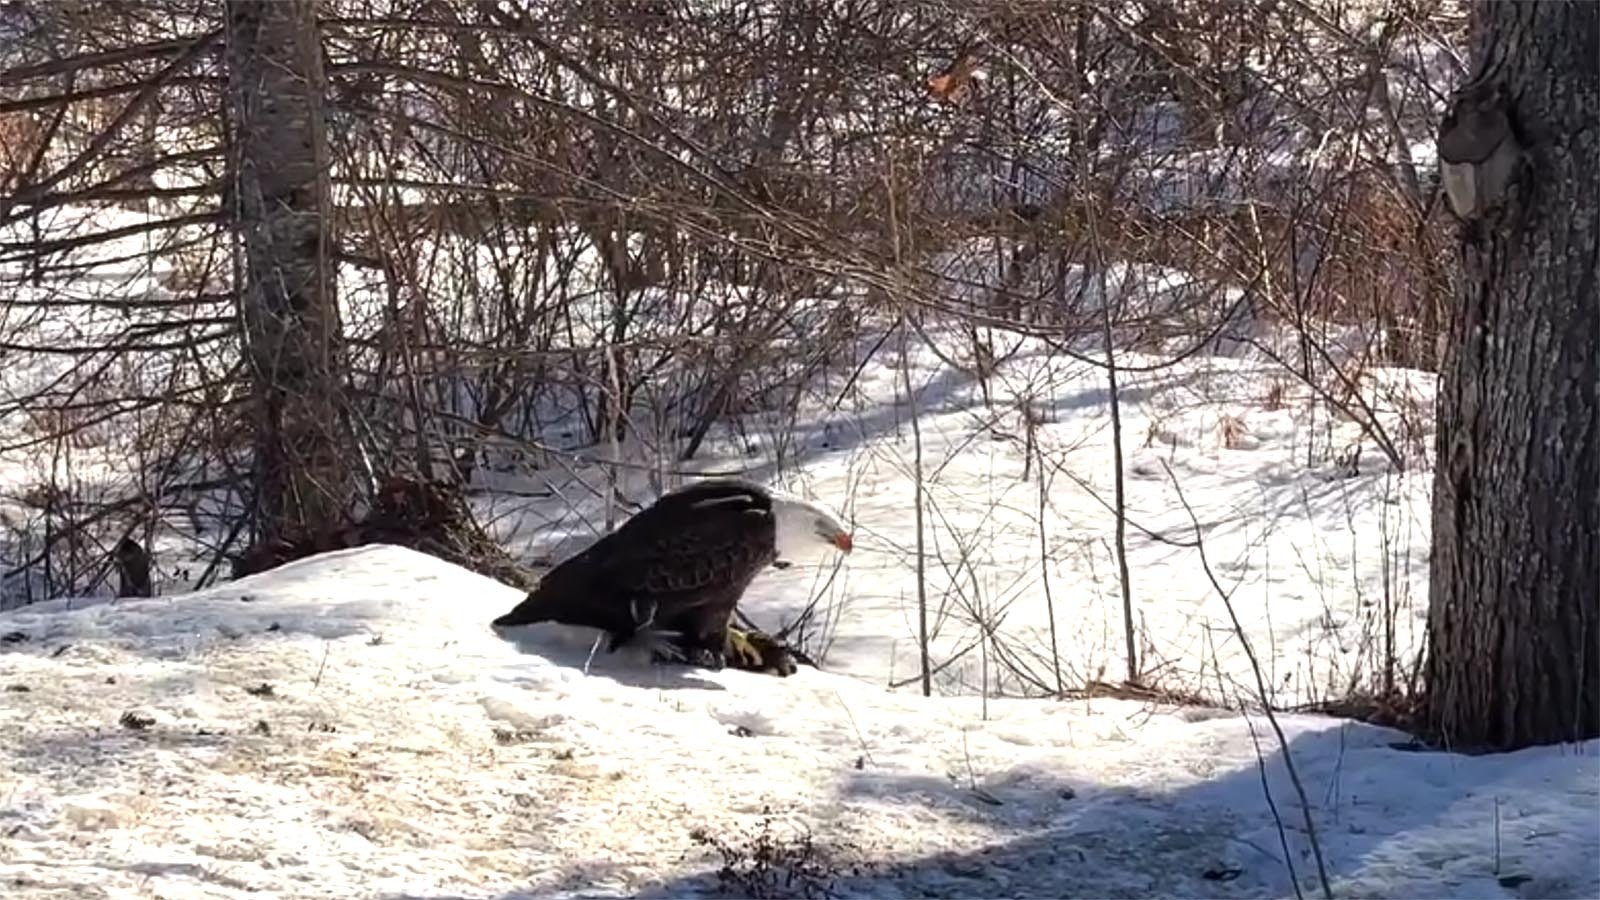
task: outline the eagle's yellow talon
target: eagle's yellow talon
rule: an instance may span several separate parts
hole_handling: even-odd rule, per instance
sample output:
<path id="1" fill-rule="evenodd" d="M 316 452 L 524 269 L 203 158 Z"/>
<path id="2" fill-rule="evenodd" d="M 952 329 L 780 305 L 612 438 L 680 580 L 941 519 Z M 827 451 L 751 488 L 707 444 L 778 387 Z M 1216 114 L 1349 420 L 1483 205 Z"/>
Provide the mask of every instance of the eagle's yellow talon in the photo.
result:
<path id="1" fill-rule="evenodd" d="M 728 628 L 728 663 L 731 667 L 751 671 L 775 674 L 785 678 L 797 671 L 797 666 L 788 647 L 776 638 L 758 631 L 746 631 L 732 627 Z"/>

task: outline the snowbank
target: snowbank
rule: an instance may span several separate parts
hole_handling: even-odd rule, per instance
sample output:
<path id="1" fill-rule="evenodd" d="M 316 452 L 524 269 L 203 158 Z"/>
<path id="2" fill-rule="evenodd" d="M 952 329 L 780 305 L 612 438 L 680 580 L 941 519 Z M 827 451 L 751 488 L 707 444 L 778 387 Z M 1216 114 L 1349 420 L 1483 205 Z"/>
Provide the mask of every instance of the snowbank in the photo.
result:
<path id="1" fill-rule="evenodd" d="M 58 601 L 0 614 L 0 877 L 8 897 L 377 897 L 686 896 L 715 890 L 715 862 L 690 837 L 696 827 L 737 841 L 769 806 L 781 823 L 810 829 L 822 854 L 865 864 L 835 885 L 846 896 L 1283 896 L 1293 893 L 1254 747 L 1259 739 L 1269 793 L 1283 819 L 1289 860 L 1308 889 L 1316 877 L 1296 798 L 1266 723 L 1222 711 L 1158 709 L 1125 701 L 1046 702 L 921 698 L 809 669 L 790 679 L 649 665 L 629 657 L 602 657 L 583 675 L 590 640 L 576 630 L 544 625 L 505 641 L 484 624 L 517 599 L 516 591 L 418 553 L 379 546 L 313 558 L 203 593 L 118 603 Z M 1478 758 L 1404 751 L 1401 734 L 1323 717 L 1285 717 L 1282 722 L 1309 799 L 1330 880 L 1339 896 L 1540 897 L 1597 895 L 1597 743 Z"/>

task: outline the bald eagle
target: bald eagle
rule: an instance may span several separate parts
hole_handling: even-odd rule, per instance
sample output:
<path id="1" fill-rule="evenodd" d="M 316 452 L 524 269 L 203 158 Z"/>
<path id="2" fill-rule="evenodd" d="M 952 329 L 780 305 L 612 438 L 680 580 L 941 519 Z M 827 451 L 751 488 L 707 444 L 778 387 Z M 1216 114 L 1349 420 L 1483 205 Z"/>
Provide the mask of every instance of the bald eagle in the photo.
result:
<path id="1" fill-rule="evenodd" d="M 642 631 L 672 635 L 687 662 L 715 669 L 723 667 L 728 650 L 729 624 L 740 598 L 760 571 L 800 551 L 827 545 L 849 554 L 853 538 L 831 512 L 815 504 L 738 479 L 710 479 L 667 493 L 614 531 L 549 571 L 521 603 L 492 623 L 497 629 L 547 621 L 597 628 L 609 635 L 608 652 L 616 650 Z"/>

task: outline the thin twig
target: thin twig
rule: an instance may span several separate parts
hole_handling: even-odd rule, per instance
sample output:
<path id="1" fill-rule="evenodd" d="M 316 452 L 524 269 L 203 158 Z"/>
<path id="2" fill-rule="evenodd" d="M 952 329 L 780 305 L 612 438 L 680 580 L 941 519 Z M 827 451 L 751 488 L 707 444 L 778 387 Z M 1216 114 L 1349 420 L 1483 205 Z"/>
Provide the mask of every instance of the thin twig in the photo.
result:
<path id="1" fill-rule="evenodd" d="M 1311 805 L 1293 760 L 1290 745 L 1273 711 L 1261 666 L 1231 602 L 1231 592 L 1223 588 L 1209 563 L 1198 518 L 1179 485 L 1175 475 L 1163 459 L 1162 465 L 1190 521 L 1196 537 L 1196 548 L 1207 579 L 1222 600 L 1230 618 L 1236 636 L 1239 640 L 1250 664 L 1263 710 L 1277 738 L 1285 767 L 1300 802 L 1304 824 L 1317 866 L 1319 878 L 1325 898 L 1332 900 L 1333 894 L 1311 812 Z"/>

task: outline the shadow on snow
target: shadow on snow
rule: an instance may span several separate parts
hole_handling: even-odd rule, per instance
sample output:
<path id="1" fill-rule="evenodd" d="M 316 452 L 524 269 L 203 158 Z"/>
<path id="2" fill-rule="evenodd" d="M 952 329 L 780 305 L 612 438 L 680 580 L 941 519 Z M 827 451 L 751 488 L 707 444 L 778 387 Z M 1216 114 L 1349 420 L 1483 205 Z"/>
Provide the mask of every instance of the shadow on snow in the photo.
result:
<path id="1" fill-rule="evenodd" d="M 1263 770 L 1251 764 L 1168 790 L 1099 785 L 1090 780 L 1022 768 L 980 784 L 981 793 L 938 776 L 843 771 L 837 784 L 841 800 L 919 807 L 918 826 L 935 832 L 945 823 L 987 830 L 996 837 L 975 848 L 908 856 L 896 852 L 892 833 L 869 837 L 818 821 L 810 823 L 820 860 L 828 866 L 830 841 L 847 840 L 856 850 L 831 857 L 841 872 L 865 861 L 862 873 L 837 876 L 831 897 L 1287 897 L 1295 894 L 1286 857 L 1308 898 L 1323 895 L 1298 801 L 1277 751 L 1266 755 Z M 1586 834 L 1555 835 L 1532 819 L 1516 826 L 1502 820 L 1498 860 L 1491 823 L 1496 810 L 1531 809 L 1537 797 L 1557 792 L 1572 804 L 1565 821 L 1578 821 L 1595 800 L 1596 748 L 1546 748 L 1492 758 L 1401 750 L 1407 736 L 1398 732 L 1351 723 L 1300 733 L 1289 743 L 1311 806 L 1335 896 L 1474 897 L 1583 897 L 1593 891 L 1592 861 L 1600 849 L 1600 822 Z M 708 852 L 701 870 L 629 892 L 593 888 L 616 867 L 614 862 L 574 862 L 555 880 L 491 896 L 496 900 L 560 897 L 732 897 L 746 893 L 717 883 L 717 860 Z M 1546 761 L 1552 753 L 1574 760 L 1552 785 Z M 386 894 L 386 900 L 445 900 L 449 893 Z M 1263 794 L 1263 777 L 1284 824 L 1281 840 Z M 1478 769 L 1468 788 L 1458 770 Z M 768 896 L 803 896 L 795 887 Z M 683 849 L 693 849 L 684 823 Z M 1266 722 L 1254 723 L 1266 740 Z"/>

